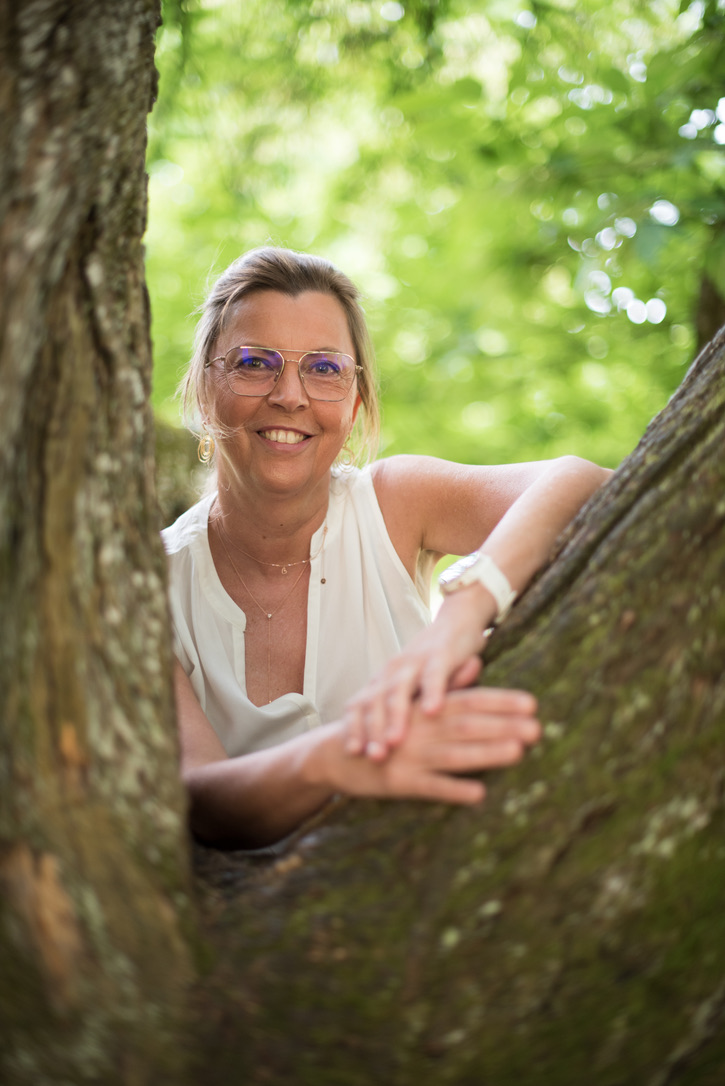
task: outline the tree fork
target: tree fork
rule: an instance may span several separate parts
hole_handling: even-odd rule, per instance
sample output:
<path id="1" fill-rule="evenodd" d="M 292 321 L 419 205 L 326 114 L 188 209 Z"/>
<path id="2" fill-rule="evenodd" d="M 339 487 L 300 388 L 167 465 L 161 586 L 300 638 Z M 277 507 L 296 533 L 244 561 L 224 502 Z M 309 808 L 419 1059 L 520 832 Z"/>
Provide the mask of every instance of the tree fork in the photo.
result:
<path id="1" fill-rule="evenodd" d="M 725 1068 L 725 882 L 723 737 L 725 733 L 725 498 L 725 336 L 723 332 L 699 357 L 678 392 L 607 486 L 567 531 L 558 555 L 493 639 L 484 681 L 496 685 L 519 685 L 538 694 L 546 738 L 520 767 L 489 775 L 487 804 L 473 812 L 420 804 L 346 803 L 331 811 L 269 865 L 199 850 L 209 930 L 219 949 L 219 964 L 206 992 L 215 1045 L 209 1059 L 219 1082 L 322 1084 L 531 1083 L 655 1086 L 720 1082 Z"/>

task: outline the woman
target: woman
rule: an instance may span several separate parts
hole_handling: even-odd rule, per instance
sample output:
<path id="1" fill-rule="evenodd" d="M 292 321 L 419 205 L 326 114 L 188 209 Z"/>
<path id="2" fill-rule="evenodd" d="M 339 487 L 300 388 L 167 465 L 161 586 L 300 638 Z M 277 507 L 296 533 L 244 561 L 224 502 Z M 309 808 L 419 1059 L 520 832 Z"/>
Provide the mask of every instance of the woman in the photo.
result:
<path id="1" fill-rule="evenodd" d="M 192 827 L 202 839 L 223 845 L 258 846 L 277 841 L 336 794 L 423 797 L 465 804 L 481 801 L 483 785 L 457 774 L 516 762 L 539 734 L 534 698 L 522 692 L 467 687 L 477 675 L 484 631 L 499 618 L 544 561 L 556 536 L 609 473 L 578 458 L 494 467 L 469 467 L 415 455 L 384 459 L 363 470 L 341 468 L 356 422 L 371 439 L 378 425 L 372 357 L 356 288 L 327 261 L 271 247 L 248 253 L 221 275 L 205 304 L 183 393 L 202 419 L 202 458 L 216 460 L 215 488 L 164 533 L 170 568 L 170 592 L 177 658 L 176 687 L 184 778 L 190 793 Z M 451 580 L 436 620 L 430 625 L 427 582 L 439 556 L 473 552 L 470 569 Z"/>

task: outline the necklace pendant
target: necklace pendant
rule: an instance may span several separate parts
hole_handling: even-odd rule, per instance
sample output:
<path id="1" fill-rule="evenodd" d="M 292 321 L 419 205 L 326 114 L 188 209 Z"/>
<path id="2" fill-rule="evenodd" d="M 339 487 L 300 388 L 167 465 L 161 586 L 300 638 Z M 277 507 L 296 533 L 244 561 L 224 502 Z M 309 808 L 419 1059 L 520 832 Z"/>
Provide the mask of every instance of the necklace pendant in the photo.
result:
<path id="1" fill-rule="evenodd" d="M 288 573 L 287 567 L 283 565 L 281 571 L 282 574 L 285 575 Z"/>
<path id="2" fill-rule="evenodd" d="M 272 613 L 267 613 L 267 617 L 270 621 L 273 616 Z"/>

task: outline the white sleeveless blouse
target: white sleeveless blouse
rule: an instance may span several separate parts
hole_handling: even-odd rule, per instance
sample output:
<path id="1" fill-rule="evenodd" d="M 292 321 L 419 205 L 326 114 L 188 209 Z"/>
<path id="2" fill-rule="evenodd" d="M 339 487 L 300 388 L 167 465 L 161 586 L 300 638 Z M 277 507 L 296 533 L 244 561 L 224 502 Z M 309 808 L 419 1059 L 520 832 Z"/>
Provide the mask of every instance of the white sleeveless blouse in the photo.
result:
<path id="1" fill-rule="evenodd" d="M 245 645 L 246 616 L 221 585 L 209 548 L 207 526 L 214 495 L 205 497 L 162 533 L 169 564 L 169 593 L 176 655 L 189 678 L 201 706 L 230 757 L 276 745 L 320 724 L 339 719 L 346 700 L 356 692 L 431 619 L 428 601 L 433 555 L 422 554 L 414 584 L 392 544 L 375 493 L 370 468 L 332 473 L 326 535 L 322 550 L 324 524 L 312 538 L 307 614 L 307 634 L 303 694 L 289 693 L 262 707 L 254 706 L 246 696 Z"/>

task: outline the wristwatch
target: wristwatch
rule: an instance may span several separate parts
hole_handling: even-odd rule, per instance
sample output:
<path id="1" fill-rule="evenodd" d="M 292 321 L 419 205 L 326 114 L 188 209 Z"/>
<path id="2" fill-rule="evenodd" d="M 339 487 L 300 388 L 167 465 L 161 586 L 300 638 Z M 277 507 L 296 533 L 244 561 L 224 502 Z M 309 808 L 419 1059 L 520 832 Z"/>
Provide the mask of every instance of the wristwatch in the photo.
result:
<path id="1" fill-rule="evenodd" d="M 449 595 L 472 584 L 480 583 L 492 594 L 498 609 L 493 624 L 499 624 L 506 618 L 517 596 L 507 578 L 489 555 L 475 552 L 458 560 L 445 570 L 439 577 L 439 585 L 443 595 Z"/>

